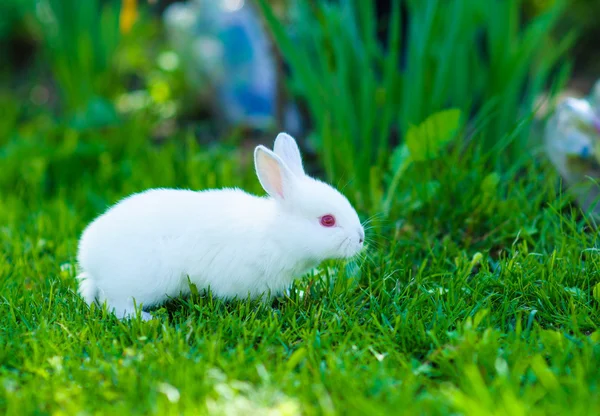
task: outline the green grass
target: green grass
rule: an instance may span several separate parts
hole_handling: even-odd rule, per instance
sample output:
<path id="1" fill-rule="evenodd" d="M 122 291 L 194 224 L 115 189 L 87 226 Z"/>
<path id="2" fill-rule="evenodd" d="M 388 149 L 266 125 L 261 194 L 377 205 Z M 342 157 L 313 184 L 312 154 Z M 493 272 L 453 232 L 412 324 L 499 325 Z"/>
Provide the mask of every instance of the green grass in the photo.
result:
<path id="1" fill-rule="evenodd" d="M 199 148 L 183 131 L 161 147 L 148 146 L 146 123 L 134 121 L 100 131 L 78 132 L 41 118 L 2 129 L 10 133 L 0 143 L 0 414 L 466 414 L 591 414 L 600 411 L 600 382 L 599 288 L 600 251 L 591 220 L 581 216 L 556 189 L 556 176 L 543 165 L 530 163 L 513 174 L 490 171 L 488 159 L 476 145 L 461 156 L 452 151 L 443 159 L 411 165 L 401 178 L 388 220 L 373 219 L 367 258 L 345 268 L 333 262 L 298 281 L 288 295 L 268 305 L 244 300 L 224 303 L 205 294 L 173 301 L 156 312 L 157 320 L 120 322 L 100 309 L 89 310 L 76 294 L 74 257 L 80 231 L 105 207 L 131 192 L 155 186 L 208 187 L 235 185 L 259 193 L 258 183 L 251 173 L 250 154 L 236 144 Z"/>

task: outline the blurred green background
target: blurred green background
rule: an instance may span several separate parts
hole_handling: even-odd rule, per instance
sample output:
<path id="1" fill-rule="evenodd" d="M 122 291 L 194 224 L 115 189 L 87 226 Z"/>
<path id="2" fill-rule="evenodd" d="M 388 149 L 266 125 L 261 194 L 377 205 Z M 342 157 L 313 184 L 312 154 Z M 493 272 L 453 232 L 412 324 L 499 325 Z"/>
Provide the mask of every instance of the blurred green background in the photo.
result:
<path id="1" fill-rule="evenodd" d="M 29 152 L 29 158 L 51 164 L 58 154 L 73 158 L 73 176 L 84 159 L 90 173 L 98 167 L 105 148 L 115 146 L 110 155 L 128 146 L 153 146 L 158 142 L 181 142 L 188 139 L 212 147 L 241 149 L 269 139 L 280 129 L 298 135 L 312 171 L 332 180 L 349 180 L 349 197 L 366 213 L 392 209 L 395 184 L 407 165 L 408 131 L 440 110 L 459 110 L 460 119 L 435 136 L 460 136 L 460 146 L 473 146 L 470 151 L 479 152 L 499 169 L 508 170 L 530 156 L 540 138 L 535 136 L 536 122 L 549 112 L 558 91 L 571 86 L 584 94 L 594 80 L 598 31 L 593 18 L 600 9 L 595 1 L 416 1 L 382 2 L 338 1 L 248 1 L 202 2 L 114 0 L 6 0 L 0 6 L 1 93 L 3 113 L 0 129 L 5 186 L 16 192 L 27 176 L 17 171 L 28 160 L 11 165 L 10 152 Z M 28 193 L 49 192 L 51 186 L 66 186 L 72 179 L 53 178 L 53 170 L 41 169 L 38 184 L 30 183 Z M 416 142 L 445 147 L 453 138 L 434 137 Z M 440 158 L 436 149 L 427 159 Z"/>

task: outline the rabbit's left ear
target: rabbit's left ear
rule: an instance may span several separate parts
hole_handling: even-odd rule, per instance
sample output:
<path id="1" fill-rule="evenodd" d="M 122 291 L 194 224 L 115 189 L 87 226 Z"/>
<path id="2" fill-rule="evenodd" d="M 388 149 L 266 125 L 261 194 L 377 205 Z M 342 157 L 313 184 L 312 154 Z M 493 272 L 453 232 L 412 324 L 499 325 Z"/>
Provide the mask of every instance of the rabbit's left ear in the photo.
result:
<path id="1" fill-rule="evenodd" d="M 254 154 L 256 172 L 259 180 L 264 190 L 272 197 L 279 200 L 286 200 L 291 194 L 295 176 L 284 161 L 276 154 L 262 145 L 256 147 Z"/>
<path id="2" fill-rule="evenodd" d="M 287 165 L 294 174 L 300 177 L 305 175 L 302 163 L 301 153 L 295 140 L 289 134 L 281 132 L 276 138 L 274 146 L 274 151 Z"/>

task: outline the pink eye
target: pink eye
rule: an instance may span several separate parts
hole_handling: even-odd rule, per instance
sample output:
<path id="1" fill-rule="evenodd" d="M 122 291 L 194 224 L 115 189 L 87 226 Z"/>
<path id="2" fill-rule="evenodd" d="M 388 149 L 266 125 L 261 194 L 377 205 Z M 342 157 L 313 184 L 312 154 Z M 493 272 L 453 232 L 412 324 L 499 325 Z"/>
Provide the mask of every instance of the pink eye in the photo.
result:
<path id="1" fill-rule="evenodd" d="M 334 216 L 327 214 L 329 215 L 324 215 L 320 220 L 321 225 L 325 227 L 332 227 L 335 225 L 336 221 Z"/>

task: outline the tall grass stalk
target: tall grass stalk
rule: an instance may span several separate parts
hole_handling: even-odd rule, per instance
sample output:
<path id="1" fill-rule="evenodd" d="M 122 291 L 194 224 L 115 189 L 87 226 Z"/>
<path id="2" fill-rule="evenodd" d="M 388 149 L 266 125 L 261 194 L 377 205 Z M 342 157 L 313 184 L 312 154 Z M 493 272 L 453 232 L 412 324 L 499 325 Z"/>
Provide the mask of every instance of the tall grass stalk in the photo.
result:
<path id="1" fill-rule="evenodd" d="M 421 1 L 393 0 L 387 23 L 387 42 L 384 48 L 379 40 L 374 2 L 355 0 L 342 0 L 335 2 L 298 2 L 292 32 L 279 20 L 265 0 L 258 0 L 266 20 L 290 69 L 289 86 L 292 92 L 306 103 L 314 123 L 313 141 L 321 155 L 329 179 L 350 178 L 349 190 L 354 201 L 365 210 L 379 207 L 383 196 L 383 183 L 394 173 L 389 171 L 392 132 L 397 129 L 401 142 L 410 126 L 418 124 L 434 113 L 454 106 L 470 118 L 475 118 L 485 109 L 488 119 L 480 145 L 489 148 L 508 137 L 507 133 L 522 117 L 530 114 L 540 93 L 552 83 L 554 69 L 564 74 L 568 67 L 560 62 L 575 39 L 570 35 L 554 44 L 550 35 L 561 16 L 566 4 L 561 0 L 528 23 L 520 19 L 521 0 L 493 1 L 452 0 L 443 2 L 435 0 Z M 528 128 L 521 135 L 505 146 L 499 157 L 509 162 L 522 155 L 527 146 Z M 402 19 L 401 10 L 406 10 L 407 18 Z M 401 28 L 401 20 L 407 21 L 407 27 Z"/>
<path id="2" fill-rule="evenodd" d="M 111 71 L 112 60 L 120 39 L 119 23 L 120 1 L 116 0 L 103 1 L 99 0 L 40 0 L 37 10 L 37 15 L 42 33 L 44 47 L 51 65 L 53 75 L 58 85 L 63 104 L 68 112 L 79 111 L 87 107 L 93 98 L 105 96 L 112 87 L 114 71 Z"/>

